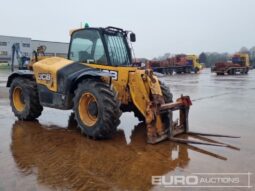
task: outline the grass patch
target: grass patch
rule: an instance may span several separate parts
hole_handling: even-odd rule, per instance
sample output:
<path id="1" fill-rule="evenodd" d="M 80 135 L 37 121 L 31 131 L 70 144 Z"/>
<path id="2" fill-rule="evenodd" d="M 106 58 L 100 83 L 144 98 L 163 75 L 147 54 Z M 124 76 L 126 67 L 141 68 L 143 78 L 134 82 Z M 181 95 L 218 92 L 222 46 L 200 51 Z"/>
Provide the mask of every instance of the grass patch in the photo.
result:
<path id="1" fill-rule="evenodd" d="M 9 64 L 8 63 L 0 63 L 0 69 L 9 69 L 11 67 L 7 65 Z"/>

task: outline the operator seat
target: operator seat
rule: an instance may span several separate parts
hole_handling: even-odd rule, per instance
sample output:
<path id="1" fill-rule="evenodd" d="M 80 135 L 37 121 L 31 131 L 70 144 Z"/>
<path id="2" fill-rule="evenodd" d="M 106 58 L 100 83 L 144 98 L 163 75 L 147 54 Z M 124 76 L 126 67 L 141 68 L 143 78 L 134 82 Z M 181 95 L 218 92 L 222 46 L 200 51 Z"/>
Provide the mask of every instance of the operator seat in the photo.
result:
<path id="1" fill-rule="evenodd" d="M 84 62 L 82 61 L 87 62 L 87 60 L 92 60 L 93 59 L 91 55 L 92 54 L 90 54 L 86 51 L 80 51 L 79 54 L 79 61 L 80 61 Z"/>

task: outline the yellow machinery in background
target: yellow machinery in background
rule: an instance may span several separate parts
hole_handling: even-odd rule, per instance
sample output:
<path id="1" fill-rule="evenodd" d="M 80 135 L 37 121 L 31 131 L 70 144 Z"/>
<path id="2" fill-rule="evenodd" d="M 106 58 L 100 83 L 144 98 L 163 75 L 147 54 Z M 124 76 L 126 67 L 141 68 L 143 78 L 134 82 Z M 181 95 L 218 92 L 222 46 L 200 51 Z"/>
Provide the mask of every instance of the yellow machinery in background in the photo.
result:
<path id="1" fill-rule="evenodd" d="M 187 62 L 188 61 L 190 61 L 192 63 L 194 72 L 196 73 L 200 71 L 201 69 L 202 71 L 203 66 L 200 62 L 198 56 L 196 55 L 186 55 Z"/>

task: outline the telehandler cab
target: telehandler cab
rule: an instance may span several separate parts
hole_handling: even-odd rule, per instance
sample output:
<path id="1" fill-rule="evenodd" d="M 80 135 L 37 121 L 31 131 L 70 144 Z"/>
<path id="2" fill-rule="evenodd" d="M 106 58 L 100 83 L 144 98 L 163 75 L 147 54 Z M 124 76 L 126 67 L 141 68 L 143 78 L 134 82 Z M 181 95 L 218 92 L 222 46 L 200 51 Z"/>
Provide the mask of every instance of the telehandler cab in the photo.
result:
<path id="1" fill-rule="evenodd" d="M 117 130 L 122 112 L 129 111 L 133 111 L 138 118 L 146 123 L 148 143 L 154 144 L 166 139 L 170 139 L 175 141 L 189 143 L 190 141 L 173 137 L 181 133 L 188 133 L 188 114 L 191 103 L 189 96 L 182 96 L 174 103 L 172 103 L 172 96 L 168 87 L 157 78 L 150 69 L 143 70 L 132 66 L 132 57 L 128 39 L 134 43 L 136 39 L 135 34 L 116 27 L 98 28 L 85 27 L 71 32 L 71 38 L 68 55 L 68 59 L 57 57 L 44 57 L 44 54 L 35 54 L 28 65 L 21 65 L 18 70 L 10 75 L 6 86 L 10 88 L 10 103 L 15 116 L 20 120 L 33 120 L 39 117 L 43 110 L 43 106 L 66 110 L 73 109 L 77 122 L 81 132 L 92 138 L 99 139 L 111 137 Z M 180 110 L 180 119 L 178 123 L 172 121 L 172 111 Z M 211 143 L 206 143 L 210 145 L 218 145 Z"/>

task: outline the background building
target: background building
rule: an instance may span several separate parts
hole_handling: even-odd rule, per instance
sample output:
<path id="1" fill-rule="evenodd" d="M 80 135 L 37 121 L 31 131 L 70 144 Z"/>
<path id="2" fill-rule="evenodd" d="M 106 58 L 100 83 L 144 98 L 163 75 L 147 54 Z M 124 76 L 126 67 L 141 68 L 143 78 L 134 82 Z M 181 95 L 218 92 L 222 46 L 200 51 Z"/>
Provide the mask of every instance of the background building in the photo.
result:
<path id="1" fill-rule="evenodd" d="M 43 45 L 47 47 L 45 54 L 47 56 L 52 56 L 67 57 L 69 43 L 59 42 L 46 41 L 34 40 L 30 39 L 32 38 L 20 37 L 4 36 L 0 35 L 0 63 L 6 63 L 11 64 L 12 50 L 12 46 L 15 42 L 20 44 L 20 49 L 23 55 L 28 57 L 32 57 L 32 52 L 38 49 L 36 48 L 42 45 Z M 16 65 L 18 64 L 15 56 L 15 59 L 14 64 Z"/>

